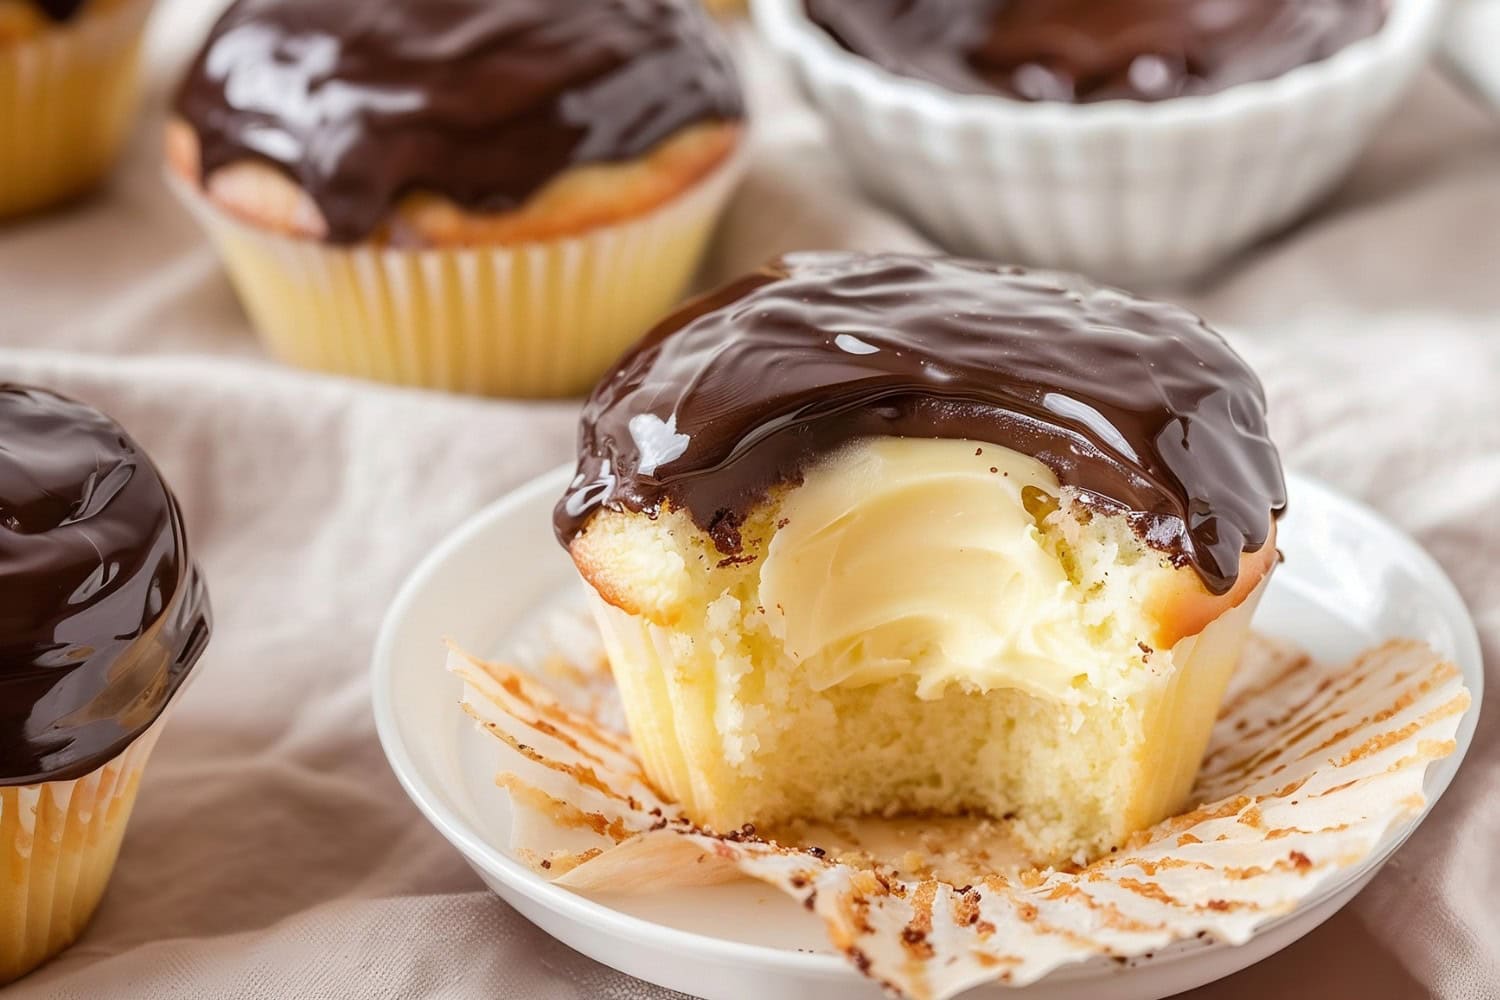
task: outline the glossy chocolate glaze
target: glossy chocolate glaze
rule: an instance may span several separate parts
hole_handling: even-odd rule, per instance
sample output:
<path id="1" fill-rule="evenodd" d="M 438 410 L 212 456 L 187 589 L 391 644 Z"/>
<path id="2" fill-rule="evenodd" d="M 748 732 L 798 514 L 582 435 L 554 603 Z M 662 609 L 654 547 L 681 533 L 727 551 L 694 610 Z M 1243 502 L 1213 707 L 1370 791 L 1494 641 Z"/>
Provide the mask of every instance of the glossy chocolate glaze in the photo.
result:
<path id="1" fill-rule="evenodd" d="M 89 0 L 32 0 L 50 19 L 59 22 L 63 22 L 71 19 L 77 15 Z"/>
<path id="2" fill-rule="evenodd" d="M 203 176 L 231 163 L 255 158 L 281 168 L 312 197 L 328 224 L 330 242 L 355 242 L 373 234 L 401 196 L 418 190 L 440 194 L 475 212 L 511 211 L 567 167 L 636 159 L 687 126 L 742 117 L 742 97 L 727 50 L 712 21 L 690 0 L 239 0 L 219 20 L 178 91 L 174 108 L 199 137 Z"/>
<path id="3" fill-rule="evenodd" d="M 1217 334 L 1186 310 L 1060 276 L 955 259 L 829 252 L 792 254 L 684 309 L 655 328 L 598 386 L 582 412 L 578 475 L 555 511 L 556 529 L 566 545 L 601 508 L 656 514 L 664 504 L 686 510 L 727 555 L 739 550 L 739 528 L 752 508 L 777 484 L 797 482 L 808 464 L 852 440 L 876 436 L 960 439 L 997 444 L 1036 457 L 1093 506 L 1126 514 L 1146 542 L 1195 568 L 1210 592 L 1225 594 L 1236 580 L 1241 553 L 1261 548 L 1285 500 L 1280 458 L 1267 436 L 1264 393 L 1254 374 Z"/>
<path id="4" fill-rule="evenodd" d="M 179 507 L 148 458 L 114 421 L 87 406 L 39 389 L 0 384 L 0 786 L 78 779 L 119 755 L 156 720 L 203 650 L 211 629 L 205 586 L 188 557 Z"/>
<path id="5" fill-rule="evenodd" d="M 1318 61 L 1379 30 L 1385 19 L 1388 0 L 805 0 L 809 15 L 845 48 L 899 74 L 927 80 L 954 91 L 1007 96 L 1020 99 L 1085 103 L 1116 99 L 1151 101 L 1217 92 L 1242 83 L 1275 78 L 1301 65 Z"/>

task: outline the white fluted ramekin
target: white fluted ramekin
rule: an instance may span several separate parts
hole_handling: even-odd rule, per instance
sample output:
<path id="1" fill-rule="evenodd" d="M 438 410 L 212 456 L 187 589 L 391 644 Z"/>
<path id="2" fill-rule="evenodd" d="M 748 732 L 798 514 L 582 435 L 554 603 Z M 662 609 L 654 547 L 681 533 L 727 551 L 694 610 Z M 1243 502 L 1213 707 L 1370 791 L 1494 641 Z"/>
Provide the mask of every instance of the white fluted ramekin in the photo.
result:
<path id="1" fill-rule="evenodd" d="M 753 0 L 754 21 L 773 49 L 791 65 L 800 83 L 829 123 L 833 142 L 860 183 L 875 197 L 899 210 L 950 251 L 1076 271 L 1116 282 L 1172 280 L 1203 273 L 1231 254 L 1294 220 L 1340 180 L 1434 48 L 1448 0 L 1395 0 L 1384 28 L 1334 55 L 1277 77 L 1212 94 L 1157 102 L 1037 103 L 950 92 L 928 82 L 899 76 L 845 50 L 806 16 L 804 0 Z"/>

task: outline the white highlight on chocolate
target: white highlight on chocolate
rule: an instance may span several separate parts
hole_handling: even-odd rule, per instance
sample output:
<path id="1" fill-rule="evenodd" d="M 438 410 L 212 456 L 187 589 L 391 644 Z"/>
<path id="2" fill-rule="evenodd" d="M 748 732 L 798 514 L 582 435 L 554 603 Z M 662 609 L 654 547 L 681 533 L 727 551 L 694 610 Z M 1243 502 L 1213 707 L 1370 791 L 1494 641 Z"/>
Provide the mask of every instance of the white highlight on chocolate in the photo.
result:
<path id="1" fill-rule="evenodd" d="M 841 334 L 835 337 L 834 343 L 841 350 L 849 354 L 863 356 L 878 353 L 880 348 L 850 334 Z"/>
<path id="2" fill-rule="evenodd" d="M 659 468 L 681 457 L 686 451 L 690 442 L 689 435 L 677 433 L 675 413 L 665 422 L 653 413 L 640 413 L 630 419 L 628 428 L 640 456 L 637 470 L 640 475 L 654 476 Z"/>

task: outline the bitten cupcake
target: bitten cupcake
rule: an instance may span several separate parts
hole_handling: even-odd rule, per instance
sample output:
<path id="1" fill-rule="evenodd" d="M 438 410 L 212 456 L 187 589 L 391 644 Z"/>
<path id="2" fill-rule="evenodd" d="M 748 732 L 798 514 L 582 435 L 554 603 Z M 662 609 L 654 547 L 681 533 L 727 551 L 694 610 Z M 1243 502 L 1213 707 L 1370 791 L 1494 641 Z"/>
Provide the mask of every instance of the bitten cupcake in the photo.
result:
<path id="1" fill-rule="evenodd" d="M 63 202 L 94 187 L 114 163 L 137 106 L 139 47 L 152 0 L 0 0 L 0 217 L 19 215 Z"/>
<path id="2" fill-rule="evenodd" d="M 719 29 L 693 0 L 324 0 L 238 0 L 217 23 L 178 91 L 168 135 L 169 165 L 218 246 L 250 316 L 276 355 L 302 366 L 413 385 L 514 397 L 582 393 L 618 354 L 681 296 L 736 177 L 745 114 L 740 89 Z"/>
<path id="3" fill-rule="evenodd" d="M 74 942 L 90 919 L 106 887 L 162 717 L 208 642 L 211 616 L 205 587 L 190 557 L 178 504 L 150 460 L 118 424 L 94 409 L 40 389 L 0 384 L 0 722 L 0 984 L 23 975 Z"/>
<path id="4" fill-rule="evenodd" d="M 600 383 L 582 413 L 578 473 L 555 513 L 558 532 L 588 584 L 634 739 L 651 778 L 697 821 L 720 831 L 789 820 L 895 813 L 978 814 L 1012 821 L 1017 837 L 1041 858 L 1095 855 L 1184 806 L 1254 610 L 1276 561 L 1275 526 L 1285 490 L 1258 380 L 1222 339 L 1189 312 L 1066 277 L 943 258 L 808 252 L 786 257 L 666 319 Z"/>

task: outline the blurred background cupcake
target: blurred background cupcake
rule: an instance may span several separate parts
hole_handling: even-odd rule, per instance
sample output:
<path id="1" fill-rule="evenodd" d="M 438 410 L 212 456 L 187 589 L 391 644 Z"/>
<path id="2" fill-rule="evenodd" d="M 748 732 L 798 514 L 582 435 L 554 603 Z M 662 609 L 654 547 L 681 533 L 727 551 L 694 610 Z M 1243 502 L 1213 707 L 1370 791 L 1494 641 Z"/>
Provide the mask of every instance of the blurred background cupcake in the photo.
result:
<path id="1" fill-rule="evenodd" d="M 354 0 L 239 0 L 216 24 L 177 92 L 167 140 L 170 170 L 216 243 L 250 316 L 276 355 L 297 365 L 398 383 L 467 392 L 533 397 L 578 393 L 683 293 L 737 176 L 745 110 L 726 44 L 700 6 L 687 0 L 398 0 L 377 4 Z"/>
<path id="2" fill-rule="evenodd" d="M 768 41 L 789 63 L 827 120 L 845 162 L 867 191 L 900 211 L 948 249 L 1004 260 L 1072 269 L 1118 282 L 1150 282 L 1200 276 L 1236 251 L 1294 221 L 1339 182 L 1433 50 L 1448 5 L 1435 0 L 1032 0 L 753 0 L 755 20 Z"/>
<path id="3" fill-rule="evenodd" d="M 0 217 L 23 214 L 65 201 L 89 190 L 106 174 L 117 156 L 137 105 L 140 43 L 152 5 L 151 0 L 0 0 Z"/>
<path id="4" fill-rule="evenodd" d="M 0 608 L 0 850 L 0 985 L 23 975 L 74 942 L 92 915 L 106 888 L 164 712 L 196 663 L 210 636 L 207 592 L 189 553 L 179 506 L 148 457 L 115 421 L 87 406 L 40 389 L 0 384 Z"/>

